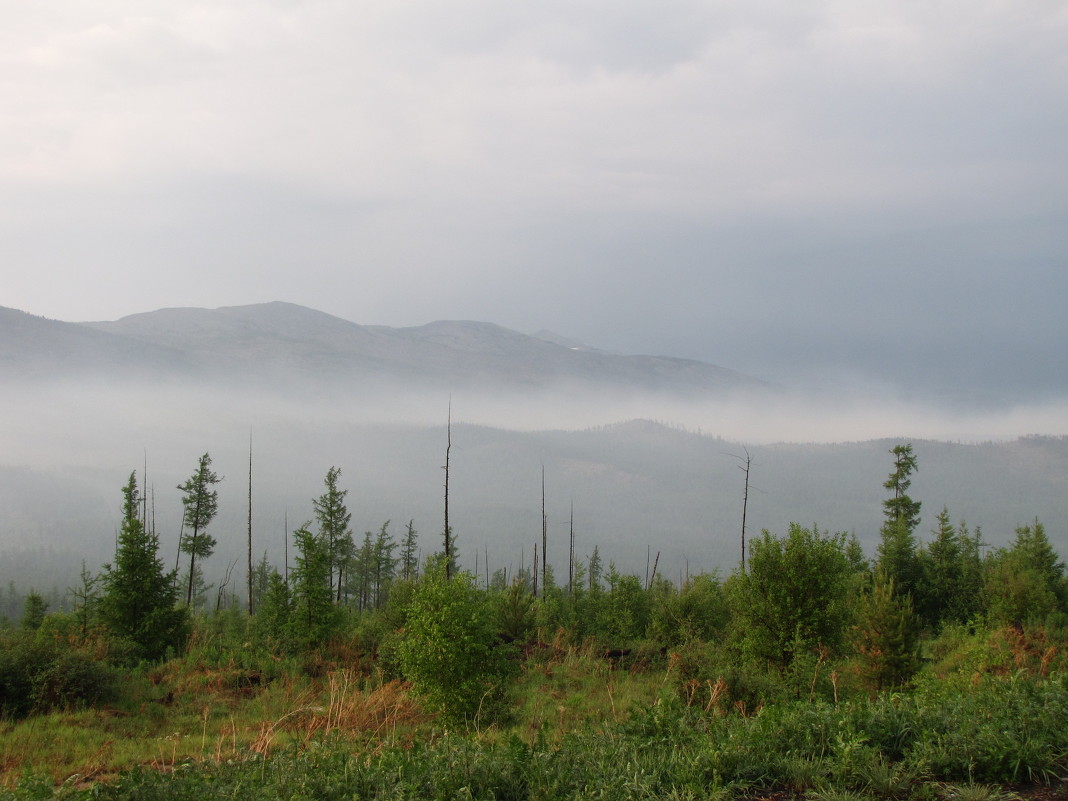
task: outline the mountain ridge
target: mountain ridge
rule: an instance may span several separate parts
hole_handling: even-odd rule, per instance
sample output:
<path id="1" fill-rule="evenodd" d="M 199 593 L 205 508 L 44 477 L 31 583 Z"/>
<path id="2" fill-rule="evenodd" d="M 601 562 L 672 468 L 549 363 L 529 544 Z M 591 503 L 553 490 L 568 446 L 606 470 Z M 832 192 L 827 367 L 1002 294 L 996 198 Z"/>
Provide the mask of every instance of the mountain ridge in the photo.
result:
<path id="1" fill-rule="evenodd" d="M 363 325 L 291 302 L 273 302 L 216 308 L 172 307 L 124 316 L 118 320 L 75 323 L 52 321 L 12 309 L 0 316 L 0 331 L 7 342 L 16 339 L 10 332 L 22 330 L 18 348 L 0 347 L 0 363 L 34 374 L 58 373 L 77 367 L 40 344 L 60 340 L 82 353 L 78 373 L 104 363 L 130 375 L 173 372 L 181 378 L 195 373 L 209 378 L 269 382 L 288 376 L 323 384 L 402 381 L 454 387 L 533 389 L 556 385 L 608 391 L 637 390 L 677 395 L 718 396 L 739 392 L 770 393 L 773 385 L 734 370 L 694 360 L 667 356 L 625 355 L 576 344 L 564 337 L 525 334 L 488 321 L 438 320 L 419 326 L 399 327 Z"/>

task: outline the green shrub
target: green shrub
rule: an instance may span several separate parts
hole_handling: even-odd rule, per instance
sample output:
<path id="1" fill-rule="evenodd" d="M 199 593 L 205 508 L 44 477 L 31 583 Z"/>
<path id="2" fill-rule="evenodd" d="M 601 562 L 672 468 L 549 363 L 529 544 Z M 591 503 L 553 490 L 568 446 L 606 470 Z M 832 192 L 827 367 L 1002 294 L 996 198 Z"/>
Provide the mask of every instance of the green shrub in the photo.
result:
<path id="1" fill-rule="evenodd" d="M 119 681 L 117 672 L 107 665 L 97 661 L 89 654 L 63 646 L 54 641 L 37 638 L 27 631 L 5 635 L 0 643 L 0 716 L 15 718 L 24 717 L 33 713 L 85 704 L 92 705 L 110 702 L 118 696 Z"/>
<path id="2" fill-rule="evenodd" d="M 763 706 L 789 697 L 789 690 L 781 674 L 769 670 L 765 667 L 746 660 L 730 648 L 717 644 L 692 641 L 673 651 L 669 660 L 671 681 L 676 691 L 687 705 L 718 713 L 734 711 L 750 714 Z"/>
<path id="3" fill-rule="evenodd" d="M 512 651 L 497 638 L 493 610 L 467 573 L 446 578 L 443 569 L 430 570 L 415 588 L 409 601 L 404 632 L 397 650 L 397 658 L 403 674 L 413 685 L 413 689 L 451 723 L 491 718 L 499 709 L 506 683 L 517 667 L 509 657 Z"/>
<path id="4" fill-rule="evenodd" d="M 60 651 L 46 668 L 34 678 L 34 695 L 35 707 L 39 709 L 55 709 L 83 705 L 99 705 L 113 702 L 119 697 L 119 676 L 115 669 L 94 659 L 87 654 L 76 651 Z"/>
<path id="5" fill-rule="evenodd" d="M 29 714 L 35 709 L 35 683 L 38 675 L 46 671 L 55 658 L 56 648 L 52 643 L 36 641 L 30 629 L 17 632 L 6 633 L 0 645 L 0 716 L 19 718 Z"/>

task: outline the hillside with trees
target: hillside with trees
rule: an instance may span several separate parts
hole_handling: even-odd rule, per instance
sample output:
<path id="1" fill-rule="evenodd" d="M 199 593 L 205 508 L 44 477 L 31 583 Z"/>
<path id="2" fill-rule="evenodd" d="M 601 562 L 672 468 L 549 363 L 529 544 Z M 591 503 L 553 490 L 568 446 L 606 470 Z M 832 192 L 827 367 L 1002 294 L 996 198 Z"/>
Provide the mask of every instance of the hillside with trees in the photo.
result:
<path id="1" fill-rule="evenodd" d="M 183 491 L 188 561 L 168 570 L 135 472 L 117 494 L 115 558 L 98 574 L 84 569 L 65 612 L 34 591 L 0 630 L 0 750 L 4 755 L 1 797 L 105 797 L 361 798 L 746 797 L 774 792 L 817 798 L 1005 798 L 1059 783 L 1068 765 L 1068 579 L 1064 563 L 1038 517 L 1016 527 L 1011 541 L 995 548 L 946 507 L 936 513 L 934 529 L 922 531 L 926 503 L 914 495 L 914 478 L 928 468 L 912 443 L 897 443 L 883 452 L 882 523 L 876 547 L 867 549 L 856 535 L 796 522 L 748 537 L 745 554 L 731 570 L 665 575 L 655 560 L 643 571 L 620 570 L 607 550 L 567 559 L 564 570 L 533 559 L 514 568 L 447 569 L 445 526 L 418 531 L 412 522 L 355 535 L 341 468 L 328 468 L 307 521 L 292 521 L 283 562 L 249 558 L 247 590 L 195 596 L 197 561 L 212 558 L 206 531 L 214 516 L 212 457 L 204 453 Z"/>

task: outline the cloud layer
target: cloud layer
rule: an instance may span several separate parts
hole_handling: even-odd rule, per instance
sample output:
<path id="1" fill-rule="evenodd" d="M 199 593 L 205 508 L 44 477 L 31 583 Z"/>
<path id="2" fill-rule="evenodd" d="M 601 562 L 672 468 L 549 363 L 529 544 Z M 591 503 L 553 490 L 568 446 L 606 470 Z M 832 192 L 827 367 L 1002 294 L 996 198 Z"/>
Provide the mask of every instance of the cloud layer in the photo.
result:
<path id="1" fill-rule="evenodd" d="M 1068 14 L 1061 3 L 633 2 L 506 4 L 490 2 L 94 3 L 41 2 L 8 11 L 0 38 L 0 255 L 5 271 L 3 304 L 66 320 L 101 319 L 172 305 L 220 306 L 284 298 L 363 323 L 410 325 L 441 318 L 482 318 L 527 332 L 546 327 L 607 348 L 695 357 L 771 378 L 815 384 L 861 379 L 915 388 L 919 395 L 994 402 L 1045 399 L 1068 391 L 1064 298 L 1068 297 L 1068 57 Z"/>

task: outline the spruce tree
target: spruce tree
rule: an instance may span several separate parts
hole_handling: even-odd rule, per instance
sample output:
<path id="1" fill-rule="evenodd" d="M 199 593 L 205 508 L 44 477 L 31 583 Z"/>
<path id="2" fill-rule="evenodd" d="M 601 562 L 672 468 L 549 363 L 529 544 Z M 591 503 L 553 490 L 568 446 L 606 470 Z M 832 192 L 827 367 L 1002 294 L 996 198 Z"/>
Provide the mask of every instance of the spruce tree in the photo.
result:
<path id="1" fill-rule="evenodd" d="M 951 522 L 948 509 L 944 508 L 937 518 L 937 527 L 934 531 L 935 539 L 919 551 L 918 556 L 922 581 L 918 588 L 915 604 L 917 610 L 928 626 L 936 627 L 952 616 L 954 609 L 958 606 L 957 599 L 961 591 L 963 567 L 961 544 L 955 527 Z"/>
<path id="2" fill-rule="evenodd" d="M 99 603 L 100 620 L 114 635 L 127 639 L 136 646 L 139 659 L 158 660 L 165 656 L 168 649 L 179 650 L 184 644 L 189 632 L 188 616 L 184 609 L 176 607 L 177 597 L 172 574 L 165 573 L 163 563 L 158 554 L 158 537 L 146 531 L 138 514 L 140 499 L 135 473 L 131 473 L 123 492 L 123 517 L 114 562 L 105 566 L 101 579 L 103 588 Z"/>
<path id="3" fill-rule="evenodd" d="M 919 622 L 912 610 L 911 599 L 895 592 L 893 579 L 881 570 L 877 570 L 873 587 L 861 596 L 857 611 L 857 622 L 853 629 L 853 643 L 858 655 L 860 676 L 873 692 L 900 686 L 909 681 L 919 668 Z"/>
<path id="4" fill-rule="evenodd" d="M 319 535 L 326 545 L 330 563 L 330 587 L 335 593 L 337 601 L 341 600 L 342 579 L 346 564 L 351 558 L 353 550 L 352 533 L 349 527 L 351 516 L 344 501 L 349 491 L 338 489 L 338 482 L 341 472 L 339 467 L 330 467 L 324 480 L 326 491 L 317 499 L 313 501 L 314 512 L 319 523 Z"/>
<path id="5" fill-rule="evenodd" d="M 25 598 L 21 623 L 22 628 L 35 631 L 41 627 L 48 609 L 48 603 L 43 596 L 32 588 Z"/>
<path id="6" fill-rule="evenodd" d="M 284 653 L 294 649 L 294 631 L 292 601 L 289 585 L 277 570 L 271 569 L 267 577 L 266 586 L 257 602 L 253 628 L 257 635 L 267 642 L 268 647 Z"/>
<path id="7" fill-rule="evenodd" d="M 418 546 L 417 537 L 418 533 L 414 527 L 414 520 L 410 520 L 406 527 L 405 539 L 401 547 L 401 554 L 400 559 L 402 580 L 411 581 L 416 580 L 418 573 Z"/>
<path id="8" fill-rule="evenodd" d="M 96 617 L 99 600 L 99 592 L 98 587 L 101 577 L 92 575 L 83 559 L 80 573 L 79 575 L 81 584 L 68 590 L 74 600 L 74 614 L 80 630 L 83 635 L 87 634 Z"/>
<path id="9" fill-rule="evenodd" d="M 339 611 L 335 605 L 330 580 L 330 555 L 326 543 L 310 531 L 307 524 L 294 532 L 293 536 L 297 551 L 296 564 L 291 573 L 292 621 L 299 638 L 306 647 L 317 647 L 326 643 L 336 631 L 340 622 Z"/>

